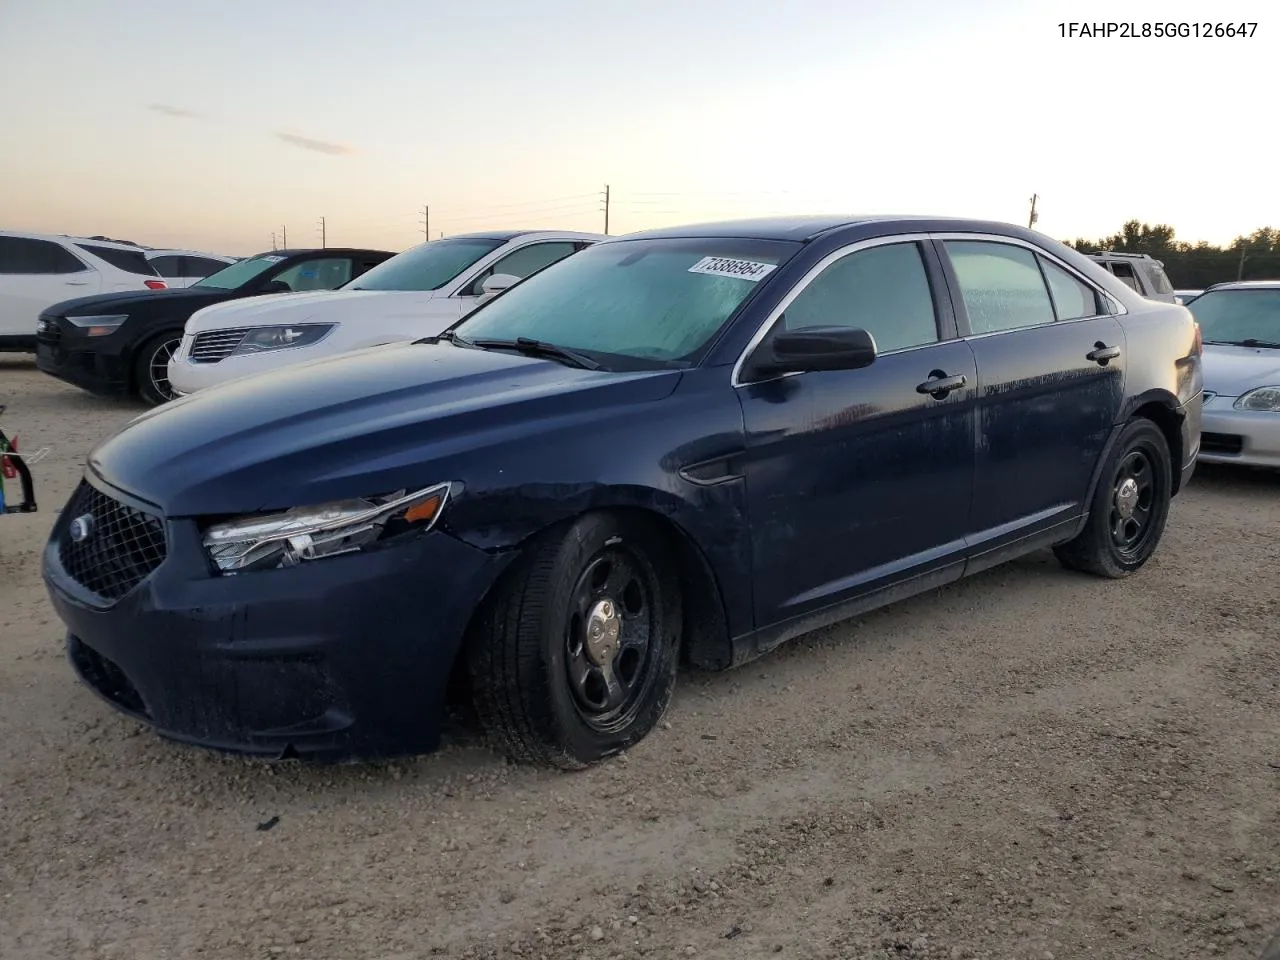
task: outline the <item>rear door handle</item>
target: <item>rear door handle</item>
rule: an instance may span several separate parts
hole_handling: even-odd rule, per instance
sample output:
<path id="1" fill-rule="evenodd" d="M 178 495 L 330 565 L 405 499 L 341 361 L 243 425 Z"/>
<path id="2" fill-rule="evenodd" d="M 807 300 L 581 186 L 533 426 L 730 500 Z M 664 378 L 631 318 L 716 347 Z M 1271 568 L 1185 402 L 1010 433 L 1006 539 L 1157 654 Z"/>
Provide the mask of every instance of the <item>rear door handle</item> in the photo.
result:
<path id="1" fill-rule="evenodd" d="M 930 375 L 930 379 L 917 385 L 916 392 L 923 394 L 929 394 L 938 399 L 942 399 L 953 390 L 964 387 L 967 383 L 967 378 L 963 375 L 949 376 L 939 370 L 933 370 Z"/>
<path id="2" fill-rule="evenodd" d="M 1120 347 L 1109 347 L 1101 341 L 1097 341 L 1094 345 L 1095 349 L 1086 354 L 1086 359 L 1104 366 L 1111 360 L 1119 357 L 1121 353 Z"/>

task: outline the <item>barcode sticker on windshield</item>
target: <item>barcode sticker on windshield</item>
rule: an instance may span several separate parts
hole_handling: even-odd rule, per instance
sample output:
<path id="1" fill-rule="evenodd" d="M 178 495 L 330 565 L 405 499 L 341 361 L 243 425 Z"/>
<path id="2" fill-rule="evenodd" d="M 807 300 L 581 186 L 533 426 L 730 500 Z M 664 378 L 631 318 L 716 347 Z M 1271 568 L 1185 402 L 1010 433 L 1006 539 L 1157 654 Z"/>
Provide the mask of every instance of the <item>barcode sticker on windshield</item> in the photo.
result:
<path id="1" fill-rule="evenodd" d="M 286 257 L 280 256 L 271 255 L 269 256 L 265 256 L 261 258 L 267 262 L 272 263 L 277 263 L 283 261 Z"/>
<path id="2" fill-rule="evenodd" d="M 736 259 L 719 257 L 705 257 L 689 268 L 690 272 L 742 279 L 757 282 L 775 269 L 777 265 Z"/>

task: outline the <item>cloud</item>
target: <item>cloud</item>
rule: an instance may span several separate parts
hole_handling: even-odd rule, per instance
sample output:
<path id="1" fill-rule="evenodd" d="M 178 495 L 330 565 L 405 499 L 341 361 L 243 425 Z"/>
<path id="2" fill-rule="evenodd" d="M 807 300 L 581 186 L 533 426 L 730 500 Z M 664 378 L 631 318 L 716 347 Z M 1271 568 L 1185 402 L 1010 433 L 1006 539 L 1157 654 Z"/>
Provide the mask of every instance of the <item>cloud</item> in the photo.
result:
<path id="1" fill-rule="evenodd" d="M 175 118 L 190 119 L 199 119 L 201 115 L 193 111 L 183 108 L 167 104 L 158 103 L 156 104 L 151 104 L 146 108 L 151 111 Z"/>
<path id="2" fill-rule="evenodd" d="M 348 155 L 355 152 L 354 148 L 346 145 L 324 141 L 284 132 L 275 132 L 275 137 L 284 142 L 300 148 L 329 155 Z"/>

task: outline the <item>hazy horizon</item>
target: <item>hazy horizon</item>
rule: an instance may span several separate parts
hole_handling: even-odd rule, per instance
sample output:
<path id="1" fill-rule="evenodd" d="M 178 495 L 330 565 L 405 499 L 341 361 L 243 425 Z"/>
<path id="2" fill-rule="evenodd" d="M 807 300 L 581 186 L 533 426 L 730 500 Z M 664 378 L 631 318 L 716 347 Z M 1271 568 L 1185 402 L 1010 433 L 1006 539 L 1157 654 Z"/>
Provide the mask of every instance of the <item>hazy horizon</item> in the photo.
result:
<path id="1" fill-rule="evenodd" d="M 1232 4 L 1230 22 L 1260 21 L 1250 39 L 1061 38 L 1060 21 L 1203 22 L 1204 7 L 1186 2 L 1075 5 L 985 0 L 962 6 L 931 0 L 850 3 L 652 0 L 622 7 L 581 0 L 546 0 L 538 6 L 497 0 L 482 8 L 383 0 L 357 18 L 355 6 L 331 2 L 259 4 L 233 0 L 197 9 L 143 0 L 121 6 L 81 0 L 31 7 L 0 0 L 0 74 L 11 94 L 0 107 L 0 228 L 112 236 L 143 243 L 243 255 L 271 248 L 272 232 L 287 228 L 290 246 L 319 245 L 319 217 L 326 217 L 328 244 L 403 249 L 423 240 L 421 208 L 430 205 L 431 236 L 507 226 L 603 230 L 602 190 L 611 185 L 611 234 L 682 222 L 783 213 L 920 213 L 1026 222 L 1031 194 L 1040 195 L 1038 229 L 1058 239 L 1107 236 L 1131 218 L 1173 225 L 1179 239 L 1224 244 L 1263 225 L 1280 225 L 1280 185 L 1269 175 L 1270 131 L 1255 119 L 1279 49 L 1261 2 Z"/>

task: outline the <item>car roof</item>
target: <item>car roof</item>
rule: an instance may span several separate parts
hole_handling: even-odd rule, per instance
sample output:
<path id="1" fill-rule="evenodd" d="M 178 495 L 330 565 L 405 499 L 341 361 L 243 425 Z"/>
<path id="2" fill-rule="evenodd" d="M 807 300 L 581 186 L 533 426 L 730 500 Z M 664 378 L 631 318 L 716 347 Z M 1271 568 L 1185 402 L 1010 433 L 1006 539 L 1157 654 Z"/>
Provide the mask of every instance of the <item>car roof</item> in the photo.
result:
<path id="1" fill-rule="evenodd" d="M 230 258 L 225 255 L 200 251 L 181 249 L 165 249 L 147 248 L 143 251 L 148 258 L 160 256 L 167 256 L 180 255 L 198 257 L 205 257 L 214 259 L 225 260 Z"/>
<path id="2" fill-rule="evenodd" d="M 0 230 L 0 236 L 49 241 L 61 243 L 89 244 L 106 248 L 145 253 L 145 249 L 136 245 L 115 241 L 103 240 L 71 235 L 51 234 L 26 231 Z"/>
<path id="3" fill-rule="evenodd" d="M 607 239 L 606 235 L 586 232 L 544 229 L 533 230 L 486 231 L 449 235 L 443 239 L 477 239 L 507 242 L 519 238 L 532 235 L 549 235 L 588 240 L 600 240 Z"/>
<path id="4" fill-rule="evenodd" d="M 357 248 L 325 247 L 323 248 L 292 248 L 258 252 L 241 258 L 245 260 L 266 256 L 274 256 L 286 259 L 303 255 L 313 255 L 319 253 L 324 253 L 334 255 L 353 255 L 357 256 L 372 255 L 389 257 L 396 256 L 394 252 L 369 248 Z"/>
<path id="5" fill-rule="evenodd" d="M 1274 280 L 1230 281 L 1208 286 L 1203 292 L 1227 290 L 1238 290 L 1261 289 L 1267 290 L 1280 289 L 1280 279 Z"/>
<path id="6" fill-rule="evenodd" d="M 611 239 L 625 240 L 669 238 L 693 239 L 698 238 L 735 238 L 807 242 L 836 231 L 855 230 L 869 235 L 901 232 L 983 232 L 1029 239 L 1042 239 L 1040 234 L 1009 223 L 961 218 L 918 215 L 814 215 L 744 219 L 704 223 L 643 231 Z"/>

